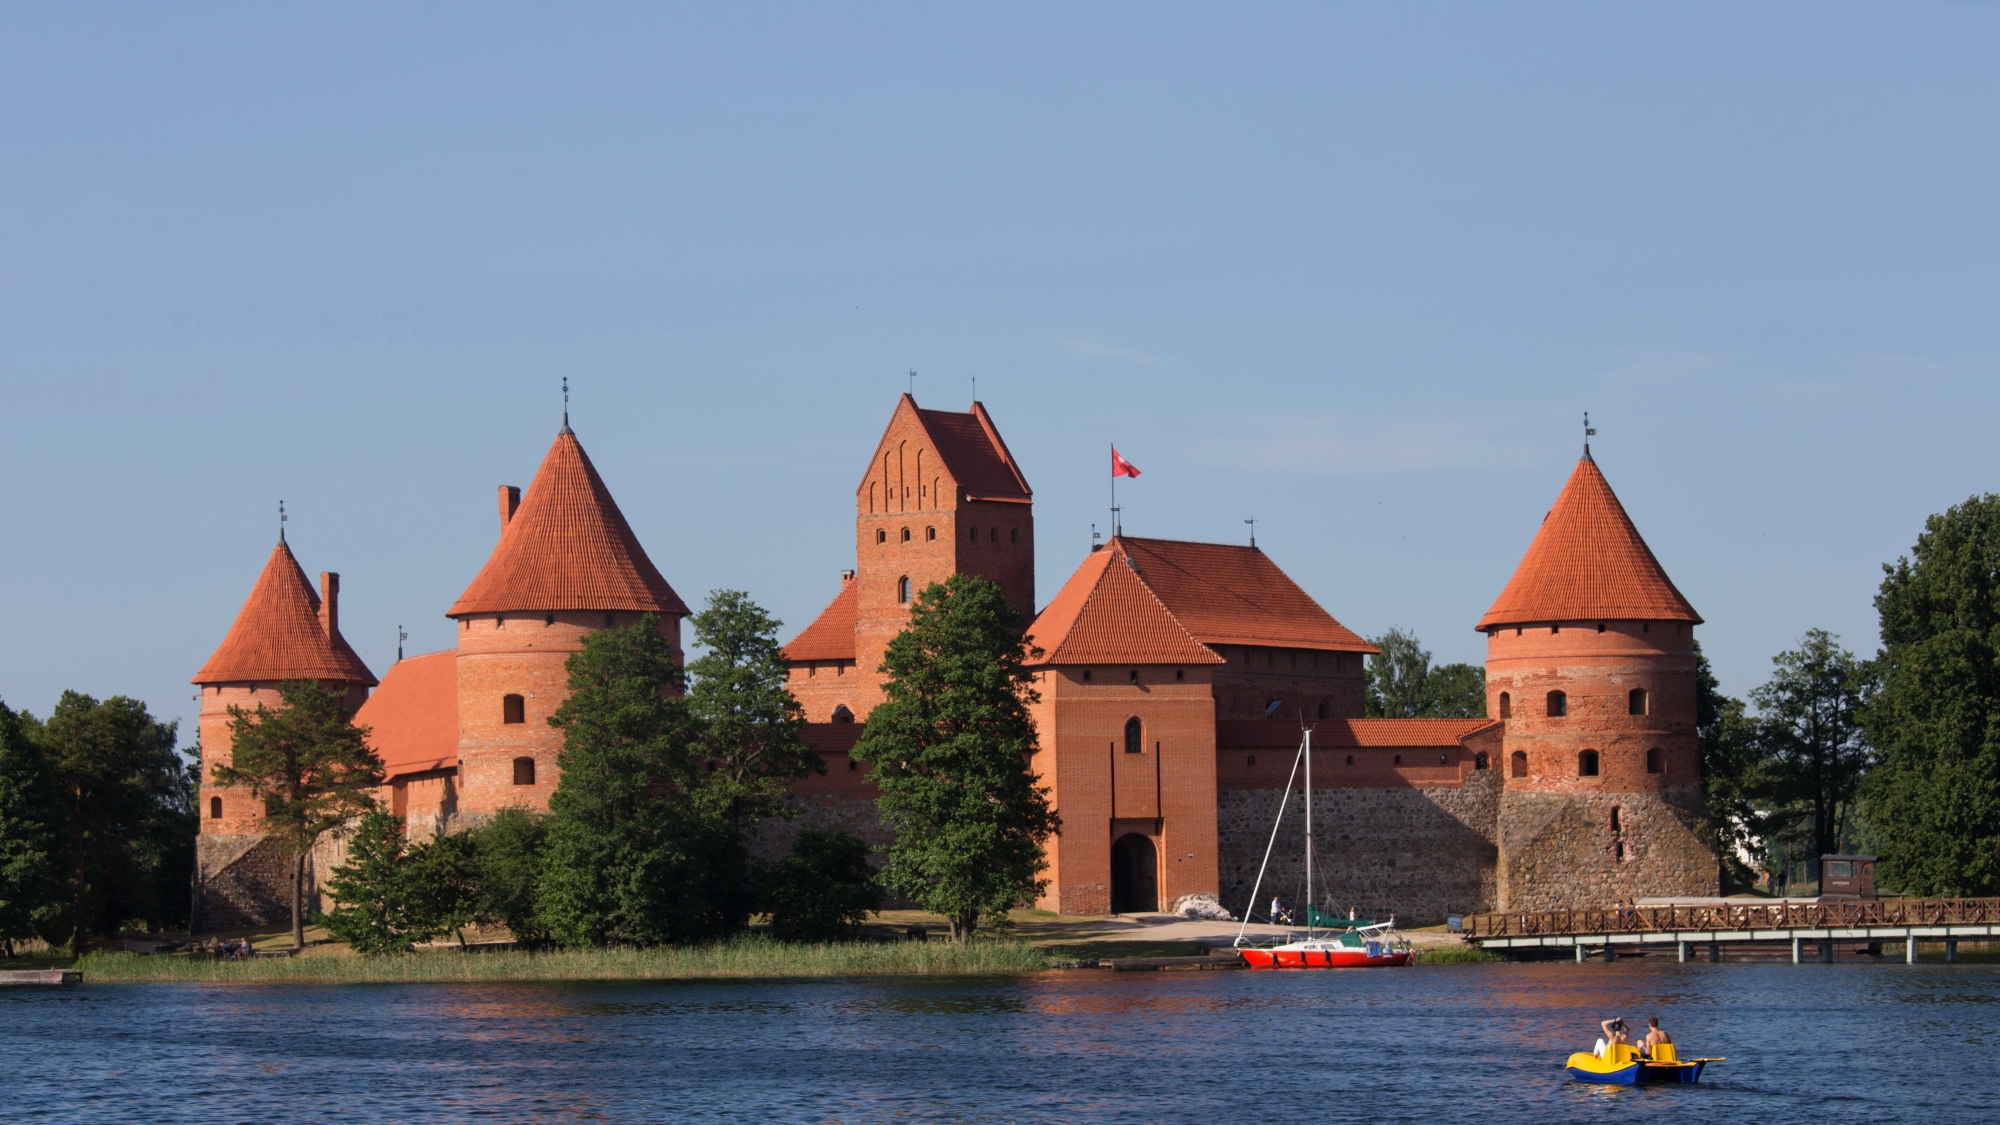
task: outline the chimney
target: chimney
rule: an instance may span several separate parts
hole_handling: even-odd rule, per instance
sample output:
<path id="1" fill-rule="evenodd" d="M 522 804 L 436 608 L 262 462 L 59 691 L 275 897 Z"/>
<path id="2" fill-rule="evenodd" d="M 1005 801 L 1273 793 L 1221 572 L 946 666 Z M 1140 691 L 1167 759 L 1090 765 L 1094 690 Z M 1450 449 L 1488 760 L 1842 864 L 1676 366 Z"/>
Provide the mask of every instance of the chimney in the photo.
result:
<path id="1" fill-rule="evenodd" d="M 856 571 L 851 569 L 841 570 L 841 580 L 843 590 L 855 581 Z"/>
<path id="2" fill-rule="evenodd" d="M 330 643 L 338 640 L 338 621 L 339 574 L 334 572 L 321 572 L 320 579 L 321 604 L 319 609 L 320 623 Z"/>
<path id="3" fill-rule="evenodd" d="M 498 503 L 501 527 L 503 534 L 519 506 L 521 491 L 518 486 L 499 486 Z"/>

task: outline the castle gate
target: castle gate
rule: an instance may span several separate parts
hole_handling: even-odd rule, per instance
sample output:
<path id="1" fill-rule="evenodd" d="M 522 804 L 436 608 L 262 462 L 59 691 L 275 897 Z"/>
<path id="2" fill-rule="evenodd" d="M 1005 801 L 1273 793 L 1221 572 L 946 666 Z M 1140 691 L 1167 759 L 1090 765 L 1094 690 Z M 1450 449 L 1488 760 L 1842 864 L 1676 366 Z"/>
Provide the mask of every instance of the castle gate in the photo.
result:
<path id="1" fill-rule="evenodd" d="M 1112 884 L 1112 913 L 1129 913 L 1152 912 L 1159 909 L 1157 887 L 1157 854 L 1153 842 L 1146 836 L 1134 833 L 1122 836 L 1113 843 L 1111 854 Z"/>

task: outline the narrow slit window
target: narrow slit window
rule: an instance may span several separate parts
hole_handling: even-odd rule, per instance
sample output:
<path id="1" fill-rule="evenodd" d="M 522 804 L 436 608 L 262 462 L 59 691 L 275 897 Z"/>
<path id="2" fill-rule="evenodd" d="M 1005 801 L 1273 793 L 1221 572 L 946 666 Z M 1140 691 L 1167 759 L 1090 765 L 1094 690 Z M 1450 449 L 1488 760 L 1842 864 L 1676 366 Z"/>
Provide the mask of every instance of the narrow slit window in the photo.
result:
<path id="1" fill-rule="evenodd" d="M 218 797 L 210 797 L 209 808 L 211 819 L 221 819 L 223 815 L 223 803 L 222 798 Z"/>
<path id="2" fill-rule="evenodd" d="M 898 579 L 898 603 L 907 603 L 911 600 L 910 595 L 910 579 L 906 576 Z"/>
<path id="3" fill-rule="evenodd" d="M 1128 719 L 1124 729 L 1125 753 L 1130 754 L 1138 754 L 1143 752 L 1143 728 L 1139 718 L 1135 717 Z"/>
<path id="4" fill-rule="evenodd" d="M 934 541 L 936 538 L 936 531 L 935 527 L 926 527 L 926 541 Z"/>
<path id="5" fill-rule="evenodd" d="M 1499 718 L 1504 719 L 1511 718 L 1511 698 L 1510 693 L 1503 691 L 1498 695 L 1498 710 Z"/>

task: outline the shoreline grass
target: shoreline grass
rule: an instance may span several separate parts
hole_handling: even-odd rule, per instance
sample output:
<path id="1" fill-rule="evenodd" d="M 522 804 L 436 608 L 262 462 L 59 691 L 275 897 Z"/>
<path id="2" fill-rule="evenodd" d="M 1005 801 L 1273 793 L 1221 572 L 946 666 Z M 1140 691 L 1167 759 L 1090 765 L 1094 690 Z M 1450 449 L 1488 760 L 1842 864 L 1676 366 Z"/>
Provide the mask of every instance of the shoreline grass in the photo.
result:
<path id="1" fill-rule="evenodd" d="M 75 964 L 88 983 L 341 984 L 767 979 L 771 980 L 869 976 L 1013 973 L 1045 970 L 1048 963 L 1044 953 L 1018 941 L 977 940 L 965 945 L 948 942 L 789 944 L 748 936 L 707 947 L 635 949 L 629 948 L 468 953 L 446 950 L 377 957 L 317 957 L 261 958 L 241 961 L 111 952 L 91 952 Z"/>

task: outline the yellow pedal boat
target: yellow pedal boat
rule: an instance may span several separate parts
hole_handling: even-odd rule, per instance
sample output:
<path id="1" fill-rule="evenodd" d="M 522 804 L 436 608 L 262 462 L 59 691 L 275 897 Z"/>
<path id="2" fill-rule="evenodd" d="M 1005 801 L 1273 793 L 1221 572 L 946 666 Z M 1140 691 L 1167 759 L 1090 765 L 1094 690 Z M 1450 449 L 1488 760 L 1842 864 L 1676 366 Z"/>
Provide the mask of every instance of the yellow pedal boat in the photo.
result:
<path id="1" fill-rule="evenodd" d="M 1720 1057 L 1680 1060 L 1673 1045 L 1663 1044 L 1655 1047 L 1650 1055 L 1641 1055 L 1636 1048 L 1625 1044 L 1609 1044 L 1602 1056 L 1589 1052 L 1578 1052 L 1570 1056 L 1566 1068 L 1575 1081 L 1599 1084 L 1632 1085 L 1655 1082 L 1697 1083 L 1706 1064 L 1725 1060 Z"/>

